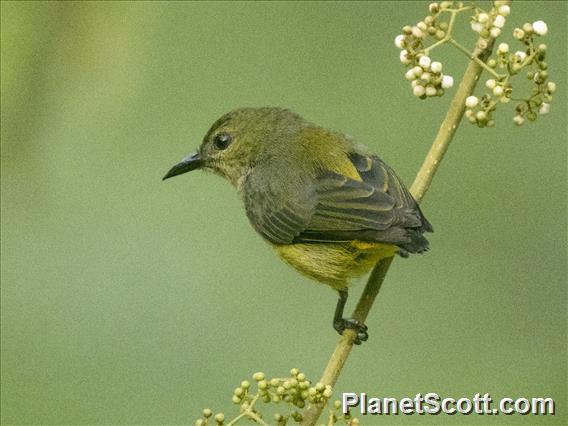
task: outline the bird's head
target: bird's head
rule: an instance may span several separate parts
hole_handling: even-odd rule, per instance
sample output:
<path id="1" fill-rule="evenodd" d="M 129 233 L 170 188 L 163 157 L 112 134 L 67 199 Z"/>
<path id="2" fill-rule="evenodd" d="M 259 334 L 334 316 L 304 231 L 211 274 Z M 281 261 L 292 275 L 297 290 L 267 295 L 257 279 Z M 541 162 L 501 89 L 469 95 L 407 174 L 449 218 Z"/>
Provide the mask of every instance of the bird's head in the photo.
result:
<path id="1" fill-rule="evenodd" d="M 300 116 L 286 109 L 271 107 L 262 108 L 241 108 L 228 113 L 219 118 L 211 127 L 205 136 L 197 152 L 191 154 L 170 169 L 163 179 L 167 179 L 193 170 L 200 169 L 209 170 L 224 177 L 238 187 L 243 179 L 258 163 L 271 157 L 279 155 L 286 145 L 290 143 L 301 128 L 307 124 Z"/>

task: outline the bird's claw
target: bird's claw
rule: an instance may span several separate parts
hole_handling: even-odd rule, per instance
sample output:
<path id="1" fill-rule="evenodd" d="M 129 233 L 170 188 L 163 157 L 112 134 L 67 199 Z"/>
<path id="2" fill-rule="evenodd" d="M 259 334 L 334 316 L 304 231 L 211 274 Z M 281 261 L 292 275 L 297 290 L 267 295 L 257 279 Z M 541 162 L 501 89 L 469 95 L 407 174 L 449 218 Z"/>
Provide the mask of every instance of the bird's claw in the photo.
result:
<path id="1" fill-rule="evenodd" d="M 339 320 L 334 322 L 333 326 L 336 331 L 342 336 L 345 329 L 351 329 L 356 330 L 357 334 L 353 344 L 360 345 L 364 341 L 368 340 L 368 328 L 365 324 L 358 321 L 352 318 L 342 318 Z"/>

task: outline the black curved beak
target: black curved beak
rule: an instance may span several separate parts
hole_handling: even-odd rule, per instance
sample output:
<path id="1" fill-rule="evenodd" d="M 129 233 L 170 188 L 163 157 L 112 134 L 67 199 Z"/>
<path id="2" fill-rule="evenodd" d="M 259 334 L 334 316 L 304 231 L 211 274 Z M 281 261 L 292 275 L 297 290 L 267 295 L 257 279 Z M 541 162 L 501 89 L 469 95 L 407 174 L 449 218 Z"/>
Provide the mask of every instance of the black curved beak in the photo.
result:
<path id="1" fill-rule="evenodd" d="M 180 162 L 171 168 L 163 178 L 163 180 L 194 170 L 201 168 L 205 164 L 202 158 L 198 152 L 196 152 L 186 157 Z"/>

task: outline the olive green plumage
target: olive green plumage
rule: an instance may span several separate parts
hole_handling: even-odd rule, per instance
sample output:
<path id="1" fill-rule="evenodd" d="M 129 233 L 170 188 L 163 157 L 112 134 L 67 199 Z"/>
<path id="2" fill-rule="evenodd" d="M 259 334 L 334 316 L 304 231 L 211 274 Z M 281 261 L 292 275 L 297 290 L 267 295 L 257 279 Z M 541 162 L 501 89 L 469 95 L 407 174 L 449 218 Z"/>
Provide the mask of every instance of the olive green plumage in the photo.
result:
<path id="1" fill-rule="evenodd" d="M 165 179 L 198 168 L 211 171 L 226 178 L 237 188 L 244 202 L 247 215 L 254 229 L 275 248 L 280 257 L 303 274 L 341 290 L 346 288 L 350 279 L 366 272 L 381 258 L 400 254 L 422 252 L 429 246 L 422 233 L 433 230 L 415 201 L 391 168 L 377 156 L 369 153 L 366 148 L 341 133 L 325 129 L 307 121 L 289 110 L 277 108 L 243 108 L 228 113 L 216 121 L 206 135 L 198 151 L 172 168 Z"/>

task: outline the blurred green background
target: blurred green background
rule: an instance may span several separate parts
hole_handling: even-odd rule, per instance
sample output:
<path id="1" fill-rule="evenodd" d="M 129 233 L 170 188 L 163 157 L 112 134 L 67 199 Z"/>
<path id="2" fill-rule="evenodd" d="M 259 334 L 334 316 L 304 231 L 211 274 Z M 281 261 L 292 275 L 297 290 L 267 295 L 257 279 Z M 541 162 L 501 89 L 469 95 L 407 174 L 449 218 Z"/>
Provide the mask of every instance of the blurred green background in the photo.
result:
<path id="1" fill-rule="evenodd" d="M 5 2 L 1 2 L 2 353 L 2 424 L 188 424 L 196 420 L 203 406 L 234 413 L 230 400 L 234 386 L 257 370 L 279 377 L 295 366 L 317 380 L 338 338 L 330 325 L 336 295 L 324 286 L 314 284 L 282 264 L 249 225 L 234 189 L 217 177 L 199 172 L 162 183 L 161 178 L 173 164 L 196 147 L 213 120 L 234 107 L 273 105 L 290 107 L 317 123 L 350 133 L 379 153 L 410 185 L 445 114 L 451 96 L 421 102 L 413 97 L 393 41 L 403 25 L 418 22 L 427 12 L 427 3 L 352 2 L 314 3 Z M 371 340 L 354 350 L 337 386 L 337 391 L 366 392 L 374 396 L 405 396 L 428 391 L 458 398 L 488 391 L 494 397 L 555 397 L 557 416 L 405 416 L 363 419 L 363 424 L 426 423 L 567 423 L 566 363 L 567 199 L 566 65 L 568 8 L 566 2 L 514 2 L 503 40 L 518 48 L 510 35 L 514 26 L 540 19 L 547 21 L 550 74 L 559 87 L 550 114 L 520 128 L 512 125 L 513 105 L 499 107 L 496 128 L 481 130 L 464 122 L 422 207 L 435 228 L 429 253 L 395 262 L 369 320 Z M 458 82 L 467 58 L 446 46 L 433 55 Z M 465 16 L 457 35 L 468 46 L 475 40 Z M 352 290 L 351 306 L 363 285 Z"/>

